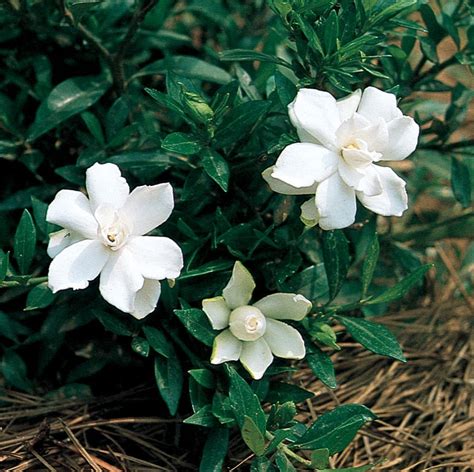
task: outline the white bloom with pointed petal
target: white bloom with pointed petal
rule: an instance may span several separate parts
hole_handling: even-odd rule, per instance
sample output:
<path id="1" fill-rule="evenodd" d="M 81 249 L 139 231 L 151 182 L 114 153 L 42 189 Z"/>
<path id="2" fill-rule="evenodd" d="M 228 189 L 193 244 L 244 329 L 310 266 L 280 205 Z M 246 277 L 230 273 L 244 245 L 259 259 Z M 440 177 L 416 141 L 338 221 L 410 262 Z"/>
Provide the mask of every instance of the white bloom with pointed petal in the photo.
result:
<path id="1" fill-rule="evenodd" d="M 362 94 L 359 90 L 339 101 L 327 92 L 310 89 L 300 89 L 294 101 L 288 105 L 290 120 L 297 130 L 301 142 L 285 147 L 274 166 L 265 170 L 262 175 L 274 192 L 290 195 L 315 195 L 301 206 L 301 219 L 309 226 L 319 224 L 321 228 L 327 230 L 347 227 L 355 221 L 356 207 L 356 197 L 369 210 L 384 216 L 401 216 L 407 207 L 407 197 L 404 181 L 389 168 L 374 164 L 383 161 L 406 159 L 415 149 L 418 141 L 419 127 L 411 117 L 404 116 L 397 106 L 395 95 L 381 91 L 369 86 Z"/>
<path id="2" fill-rule="evenodd" d="M 174 208 L 173 191 L 169 183 L 137 187 L 130 193 L 128 184 L 115 164 L 93 164 L 86 172 L 86 187 L 89 198 L 79 191 L 60 190 L 49 206 L 46 217 L 47 221 L 65 228 L 51 235 L 47 253 L 54 259 L 50 265 L 48 277 L 49 286 L 54 293 L 68 288 L 83 289 L 100 274 L 100 291 L 105 300 L 119 309 L 141 319 L 153 311 L 157 304 L 161 289 L 159 280 L 178 277 L 183 266 L 183 257 L 180 247 L 169 238 L 148 236 L 146 234 L 167 220 Z"/>
<path id="3" fill-rule="evenodd" d="M 252 305 L 250 303 L 255 284 L 252 276 L 238 260 L 234 265 L 231 279 L 223 291 L 223 296 L 202 300 L 202 307 L 214 329 L 223 330 L 215 339 L 210 363 L 217 364 L 229 361 L 235 361 L 239 360 L 254 379 L 260 379 L 273 361 L 273 356 L 288 359 L 302 359 L 305 355 L 305 345 L 300 333 L 293 327 L 279 320 L 285 319 L 299 321 L 305 317 L 312 307 L 311 302 L 301 295 L 290 293 L 278 293 L 267 296 Z"/>

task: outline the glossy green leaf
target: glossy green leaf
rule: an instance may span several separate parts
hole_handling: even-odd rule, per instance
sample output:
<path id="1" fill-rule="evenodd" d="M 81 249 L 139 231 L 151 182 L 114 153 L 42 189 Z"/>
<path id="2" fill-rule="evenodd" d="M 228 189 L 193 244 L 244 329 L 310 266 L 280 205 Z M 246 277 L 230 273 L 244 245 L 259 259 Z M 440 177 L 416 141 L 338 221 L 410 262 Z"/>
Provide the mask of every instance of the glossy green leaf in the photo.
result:
<path id="1" fill-rule="evenodd" d="M 219 186 L 225 193 L 228 189 L 228 184 L 230 176 L 230 171 L 229 166 L 225 159 L 221 155 L 215 151 L 210 149 L 207 149 L 202 152 L 201 157 L 201 162 L 203 167 L 205 171 Z"/>
<path id="2" fill-rule="evenodd" d="M 315 395 L 309 391 L 295 385 L 283 382 L 272 382 L 270 389 L 265 399 L 271 403 L 284 403 L 290 401 L 295 403 L 299 403 L 313 397 Z"/>
<path id="3" fill-rule="evenodd" d="M 172 416 L 176 414 L 181 396 L 183 384 L 183 374 L 180 362 L 175 352 L 167 359 L 157 356 L 155 357 L 154 370 L 156 383 L 160 393 L 168 408 L 170 413 Z"/>
<path id="4" fill-rule="evenodd" d="M 171 342 L 167 339 L 164 333 L 160 330 L 156 328 L 149 326 L 143 326 L 142 329 L 149 344 L 155 351 L 160 354 L 166 358 L 169 358 L 174 352 Z"/>
<path id="5" fill-rule="evenodd" d="M 188 371 L 192 378 L 193 378 L 202 386 L 208 389 L 212 389 L 215 388 L 215 380 L 213 375 L 211 371 L 207 369 L 193 369 Z"/>
<path id="6" fill-rule="evenodd" d="M 135 78 L 150 75 L 164 74 L 170 71 L 180 76 L 221 84 L 226 84 L 232 80 L 232 76 L 226 71 L 219 67 L 192 56 L 171 56 L 154 62 L 144 67 L 134 75 Z"/>
<path id="7" fill-rule="evenodd" d="M 11 386 L 24 391 L 28 392 L 32 390 L 32 384 L 27 375 L 27 368 L 23 359 L 13 350 L 6 350 L 0 364 L 0 368 L 6 383 Z"/>
<path id="8" fill-rule="evenodd" d="M 125 317 L 130 315 L 122 315 L 122 316 L 113 314 L 103 311 L 94 309 L 93 312 L 95 317 L 97 318 L 107 331 L 110 331 L 115 334 L 123 336 L 132 336 L 134 329 L 131 320 Z"/>
<path id="9" fill-rule="evenodd" d="M 376 233 L 374 233 L 372 239 L 369 244 L 367 250 L 366 256 L 363 263 L 362 270 L 361 278 L 362 286 L 362 298 L 366 297 L 371 282 L 373 278 L 374 273 L 379 256 L 380 247 L 379 246 L 378 237 Z"/>
<path id="10" fill-rule="evenodd" d="M 230 404 L 240 428 L 242 429 L 246 417 L 249 417 L 255 424 L 262 435 L 265 433 L 266 421 L 265 415 L 258 398 L 253 392 L 249 385 L 245 381 L 236 371 L 235 369 L 227 365 L 227 370 L 230 380 L 229 396 Z"/>
<path id="11" fill-rule="evenodd" d="M 275 463 L 277 466 L 279 470 L 279 472 L 296 472 L 295 468 L 290 461 L 283 451 L 279 450 L 278 450 L 274 457 L 275 461 Z"/>
<path id="12" fill-rule="evenodd" d="M 229 443 L 229 430 L 222 428 L 214 428 L 209 434 L 204 445 L 203 452 L 199 468 L 199 472 L 222 472 L 224 469 L 224 461 L 227 454 Z"/>
<path id="13" fill-rule="evenodd" d="M 14 239 L 14 256 L 18 264 L 19 269 L 22 274 L 26 274 L 30 266 L 34 256 L 36 243 L 36 230 L 31 216 L 28 210 L 24 210 L 17 228 Z"/>
<path id="14" fill-rule="evenodd" d="M 35 119 L 27 133 L 27 138 L 30 142 L 36 139 L 72 116 L 85 110 L 91 106 L 101 98 L 110 86 L 110 83 L 102 77 L 86 76 L 68 79 L 56 86 L 41 104 L 37 111 Z"/>
<path id="15" fill-rule="evenodd" d="M 291 65 L 283 59 L 264 53 L 252 50 L 242 49 L 233 49 L 219 53 L 219 57 L 221 61 L 255 61 L 268 62 L 278 64 L 287 67 L 291 68 Z"/>
<path id="16" fill-rule="evenodd" d="M 426 273 L 433 266 L 430 264 L 426 264 L 416 269 L 406 277 L 380 295 L 363 301 L 364 304 L 370 305 L 380 303 L 387 303 L 395 300 L 400 298 L 408 292 L 412 288 L 423 278 Z"/>
<path id="17" fill-rule="evenodd" d="M 382 325 L 362 318 L 358 318 L 336 315 L 335 317 L 340 323 L 344 325 L 353 338 L 367 349 L 377 354 L 387 356 L 403 362 L 407 361 L 396 338 L 387 328 Z"/>
<path id="18" fill-rule="evenodd" d="M 471 199 L 472 187 L 469 167 L 462 161 L 456 157 L 452 157 L 451 162 L 451 184 L 454 196 L 461 204 L 463 208 L 468 208 L 471 204 Z"/>
<path id="19" fill-rule="evenodd" d="M 264 453 L 265 449 L 265 440 L 264 436 L 255 423 L 250 417 L 244 415 L 243 425 L 242 423 L 241 430 L 242 438 L 251 451 L 258 456 L 260 456 Z"/>
<path id="20" fill-rule="evenodd" d="M 347 404 L 337 407 L 333 410 L 322 415 L 315 421 L 304 435 L 295 442 L 300 449 L 320 449 L 325 448 L 329 450 L 329 454 L 332 455 L 345 449 L 355 436 L 360 428 L 366 423 L 377 418 L 369 409 L 362 405 L 352 404 Z"/>
<path id="21" fill-rule="evenodd" d="M 329 355 L 319 349 L 315 346 L 313 346 L 308 354 L 307 353 L 306 360 L 310 368 L 316 377 L 324 383 L 328 387 L 332 389 L 336 389 L 337 385 L 335 373 L 334 366 Z"/>
<path id="22" fill-rule="evenodd" d="M 349 246 L 346 238 L 342 230 L 333 230 L 331 231 L 324 231 L 322 237 L 322 243 L 324 260 L 324 264 L 328 281 L 330 296 L 333 300 L 341 288 L 345 280 L 350 264 Z"/>
<path id="23" fill-rule="evenodd" d="M 213 415 L 211 405 L 206 405 L 189 417 L 184 420 L 183 423 L 206 427 L 211 428 L 216 428 L 219 424 L 215 416 Z"/>
<path id="24" fill-rule="evenodd" d="M 55 296 L 45 282 L 34 287 L 28 294 L 27 298 L 25 311 L 29 310 L 33 310 L 48 307 L 54 300 Z"/>
<path id="25" fill-rule="evenodd" d="M 297 93 L 297 89 L 293 82 L 284 75 L 279 71 L 275 71 L 275 85 L 276 91 L 281 102 L 285 108 L 289 103 L 293 101 Z"/>
<path id="26" fill-rule="evenodd" d="M 202 310 L 196 309 L 184 309 L 182 310 L 174 310 L 174 312 L 189 332 L 197 339 L 208 346 L 211 346 L 215 337 L 218 332 L 213 330 L 206 315 Z"/>
<path id="27" fill-rule="evenodd" d="M 240 104 L 230 111 L 225 117 L 222 124 L 217 131 L 214 138 L 220 147 L 226 147 L 232 145 L 248 137 L 252 130 L 265 115 L 270 107 L 270 102 L 262 100 L 255 100 Z"/>
<path id="28" fill-rule="evenodd" d="M 164 139 L 161 144 L 161 148 L 168 151 L 184 155 L 190 155 L 195 154 L 199 152 L 201 148 L 200 142 L 191 136 L 187 134 L 179 132 L 175 132 L 168 135 Z"/>

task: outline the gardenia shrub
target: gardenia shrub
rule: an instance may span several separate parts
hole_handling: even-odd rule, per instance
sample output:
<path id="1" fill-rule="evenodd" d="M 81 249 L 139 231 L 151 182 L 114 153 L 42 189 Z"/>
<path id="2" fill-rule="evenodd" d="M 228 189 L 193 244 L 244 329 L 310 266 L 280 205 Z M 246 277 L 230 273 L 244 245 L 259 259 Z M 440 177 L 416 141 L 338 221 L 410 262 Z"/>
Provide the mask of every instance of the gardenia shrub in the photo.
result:
<path id="1" fill-rule="evenodd" d="M 249 450 L 251 471 L 329 470 L 330 457 L 344 450 L 361 427 L 377 418 L 365 405 L 343 404 L 307 423 L 297 416 L 302 403 L 314 395 L 293 381 L 293 374 L 305 366 L 330 390 L 338 387 L 331 354 L 341 349 L 338 340 L 350 337 L 373 353 L 406 362 L 395 335 L 376 320 L 393 302 L 423 288 L 423 277 L 430 268 L 414 249 L 402 244 L 411 235 L 434 238 L 429 221 L 410 211 L 429 168 L 450 158 L 452 215 L 445 221 L 434 221 L 433 226 L 454 235 L 472 230 L 469 168 L 462 153 L 472 151 L 472 141 L 452 137 L 465 115 L 473 92 L 461 83 L 446 85 L 438 75 L 451 66 L 471 63 L 473 34 L 467 2 L 365 1 L 274 0 L 253 2 L 144 0 L 117 2 L 110 0 L 10 1 L 0 5 L 2 79 L 0 83 L 0 156 L 7 172 L 2 173 L 0 278 L 3 306 L 0 315 L 1 367 L 6 387 L 53 397 L 88 397 L 153 382 L 162 400 L 154 413 L 180 417 L 186 424 L 205 431 L 199 468 L 202 472 L 224 470 L 231 432 L 238 431 Z M 449 36 L 455 47 L 453 55 L 440 61 L 436 45 Z M 449 102 L 441 105 L 421 92 L 449 92 Z M 368 471 L 376 462 L 339 471 Z"/>

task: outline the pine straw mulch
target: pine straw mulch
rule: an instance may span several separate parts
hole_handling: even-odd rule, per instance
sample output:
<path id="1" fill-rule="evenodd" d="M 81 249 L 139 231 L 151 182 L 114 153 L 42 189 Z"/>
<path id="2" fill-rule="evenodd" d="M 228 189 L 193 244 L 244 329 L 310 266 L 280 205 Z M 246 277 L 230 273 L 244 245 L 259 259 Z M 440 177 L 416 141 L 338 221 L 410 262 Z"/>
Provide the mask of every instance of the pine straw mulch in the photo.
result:
<path id="1" fill-rule="evenodd" d="M 400 312 L 379 319 L 396 333 L 403 346 L 408 362 L 404 364 L 374 355 L 349 342 L 341 343 L 345 349 L 335 354 L 334 359 L 339 387 L 334 392 L 327 389 L 304 368 L 294 380 L 315 393 L 315 397 L 307 402 L 299 419 L 308 420 L 340 404 L 361 403 L 369 407 L 378 415 L 378 419 L 361 430 L 356 439 L 344 452 L 333 458 L 331 466 L 348 467 L 386 459 L 376 470 L 399 471 L 414 471 L 466 472 L 474 470 L 474 420 L 473 383 L 474 365 L 470 356 L 474 348 L 474 340 L 471 332 L 472 302 L 463 288 L 459 299 L 452 295 L 462 286 L 453 269 L 450 277 L 442 290 L 438 289 L 427 306 Z M 0 470 L 5 471 L 177 471 L 196 470 L 196 447 L 198 430 L 183 431 L 179 420 L 159 418 L 151 415 L 129 416 L 137 403 L 155 414 L 156 392 L 148 387 L 105 398 L 87 401 L 71 400 L 46 401 L 31 395 L 6 391 L 0 395 Z M 237 433 L 233 436 L 226 471 L 247 471 L 251 457 L 246 457 Z M 179 443 L 190 445 L 184 449 Z M 449 266 L 449 258 L 443 261 Z"/>

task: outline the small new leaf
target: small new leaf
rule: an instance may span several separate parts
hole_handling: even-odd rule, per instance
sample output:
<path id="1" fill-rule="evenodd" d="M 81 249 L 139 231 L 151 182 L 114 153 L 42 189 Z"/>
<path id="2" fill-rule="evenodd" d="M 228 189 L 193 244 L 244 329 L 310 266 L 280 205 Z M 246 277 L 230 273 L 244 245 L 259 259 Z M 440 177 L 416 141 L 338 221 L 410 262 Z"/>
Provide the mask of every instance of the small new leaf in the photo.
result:
<path id="1" fill-rule="evenodd" d="M 263 435 L 258 428 L 253 420 L 249 417 L 245 415 L 241 431 L 242 437 L 244 441 L 251 450 L 253 452 L 258 456 L 264 455 L 265 447 L 265 439 Z"/>

